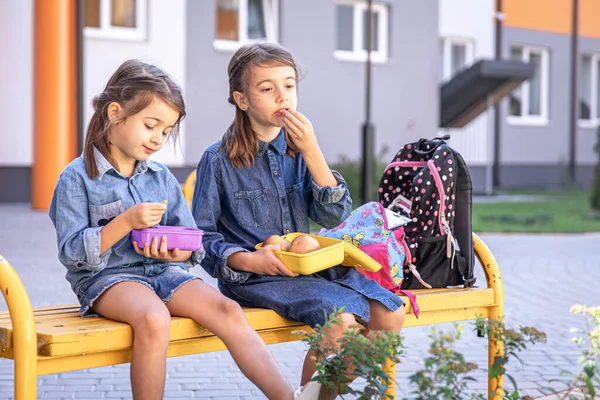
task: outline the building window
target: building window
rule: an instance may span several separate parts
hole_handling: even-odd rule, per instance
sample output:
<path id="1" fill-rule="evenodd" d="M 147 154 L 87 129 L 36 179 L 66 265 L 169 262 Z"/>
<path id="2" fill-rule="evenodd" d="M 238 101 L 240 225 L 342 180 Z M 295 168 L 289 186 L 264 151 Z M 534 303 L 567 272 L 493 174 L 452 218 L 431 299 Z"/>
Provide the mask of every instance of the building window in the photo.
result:
<path id="1" fill-rule="evenodd" d="M 535 68 L 534 76 L 512 92 L 509 98 L 509 120 L 518 123 L 528 122 L 545 124 L 548 120 L 548 103 L 549 61 L 548 50 L 541 48 L 523 47 L 513 46 L 511 49 L 511 59 L 515 61 L 519 61 L 533 64 Z"/>
<path id="2" fill-rule="evenodd" d="M 597 125 L 600 121 L 600 55 L 583 55 L 581 61 L 580 82 L 579 105 L 579 119 L 581 124 L 586 125 Z"/>
<path id="3" fill-rule="evenodd" d="M 364 61 L 367 59 L 367 17 L 368 11 L 366 2 L 340 0 L 336 5 L 336 44 L 334 55 L 337 59 L 343 60 Z M 372 29 L 371 42 L 371 59 L 375 62 L 386 62 L 388 55 L 388 5 L 377 3 L 372 3 L 372 16 L 371 25 Z"/>
<path id="4" fill-rule="evenodd" d="M 474 46 L 472 40 L 460 38 L 442 38 L 440 44 L 440 61 L 439 78 L 440 82 L 448 81 L 454 77 L 455 75 L 473 63 L 474 55 Z"/>
<path id="5" fill-rule="evenodd" d="M 89 37 L 120 39 L 131 40 L 146 40 L 146 0 L 83 0 L 84 34 Z"/>
<path id="6" fill-rule="evenodd" d="M 265 39 L 276 43 L 277 39 L 278 0 L 216 0 L 216 22 L 214 46 L 218 49 L 227 50 L 235 50 L 244 44 L 256 40 Z"/>

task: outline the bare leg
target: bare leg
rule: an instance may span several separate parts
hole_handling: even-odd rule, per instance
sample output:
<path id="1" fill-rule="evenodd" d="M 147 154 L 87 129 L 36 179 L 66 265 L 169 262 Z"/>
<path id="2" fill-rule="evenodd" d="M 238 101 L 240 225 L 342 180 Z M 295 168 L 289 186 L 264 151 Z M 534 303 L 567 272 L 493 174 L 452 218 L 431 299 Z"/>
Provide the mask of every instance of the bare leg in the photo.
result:
<path id="1" fill-rule="evenodd" d="M 337 317 L 342 319 L 339 324 L 334 324 L 328 329 L 324 331 L 326 337 L 329 345 L 335 348 L 339 348 L 338 340 L 344 335 L 342 334 L 353 326 L 357 325 L 356 319 L 354 315 L 349 313 L 342 313 Z M 310 350 L 305 357 L 301 378 L 301 385 L 305 385 L 310 379 L 316 370 L 316 366 L 313 360 L 314 355 Z"/>
<path id="2" fill-rule="evenodd" d="M 371 317 L 366 329 L 364 329 L 364 334 L 371 330 L 383 330 L 400 331 L 404 322 L 405 312 L 405 307 L 401 307 L 393 313 L 377 301 L 370 300 L 370 309 Z M 325 333 L 329 338 L 329 344 L 336 347 L 339 347 L 337 340 L 342 337 L 344 332 L 357 324 L 354 315 L 346 313 L 340 315 L 343 323 L 334 325 Z M 310 350 L 306 356 L 304 362 L 301 380 L 301 385 L 306 385 L 316 370 L 316 366 L 314 360 L 314 353 Z M 347 373 L 348 377 L 353 379 L 351 371 L 355 368 L 349 359 L 349 367 Z"/>
<path id="3" fill-rule="evenodd" d="M 314 359 L 314 352 L 311 350 L 309 350 L 306 355 L 304 360 L 303 367 L 301 375 L 301 385 L 305 385 L 316 371 L 316 365 Z"/>
<path id="4" fill-rule="evenodd" d="M 132 326 L 134 333 L 134 340 L 130 374 L 131 380 L 133 399 L 138 400 L 159 400 L 163 398 L 166 373 L 166 355 L 169 342 L 170 315 L 164 304 L 154 292 L 142 284 L 133 282 L 122 282 L 116 284 L 103 293 L 95 303 L 93 309 L 99 314 L 107 318 L 127 323 Z"/>
<path id="5" fill-rule="evenodd" d="M 365 329 L 365 334 L 370 330 L 383 330 L 397 332 L 401 332 L 405 317 L 405 306 L 400 307 L 396 311 L 392 312 L 377 301 L 371 301 L 370 304 L 371 318 L 366 330 Z M 391 360 L 388 360 L 385 370 L 389 373 L 392 380 L 389 384 L 386 394 L 391 394 L 395 393 L 395 374 L 396 370 L 394 365 Z"/>
<path id="6" fill-rule="evenodd" d="M 199 280 L 192 280 L 185 284 L 177 290 L 171 300 L 166 304 L 172 316 L 190 317 L 216 335 L 224 342 L 238 366 L 244 374 L 251 381 L 270 399 L 293 399 L 293 389 L 279 368 L 275 360 L 262 339 L 249 324 L 242 309 L 238 304 L 222 295 L 218 290 Z"/>
<path id="7" fill-rule="evenodd" d="M 371 317 L 367 327 L 370 330 L 385 330 L 397 332 L 401 332 L 405 317 L 405 306 L 401 306 L 397 310 L 393 312 L 377 301 L 373 300 L 369 300 Z"/>

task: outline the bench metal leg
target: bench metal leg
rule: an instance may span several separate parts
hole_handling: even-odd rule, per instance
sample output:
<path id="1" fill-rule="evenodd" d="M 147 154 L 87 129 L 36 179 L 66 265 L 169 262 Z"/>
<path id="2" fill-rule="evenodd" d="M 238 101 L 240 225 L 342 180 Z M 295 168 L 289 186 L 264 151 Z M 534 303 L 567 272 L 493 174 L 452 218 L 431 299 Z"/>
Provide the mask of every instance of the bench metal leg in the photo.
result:
<path id="1" fill-rule="evenodd" d="M 488 247 L 485 244 L 477 235 L 473 234 L 474 245 L 475 253 L 485 273 L 488 286 L 494 289 L 494 298 L 495 306 L 489 312 L 489 320 L 496 320 L 502 322 L 504 321 L 504 293 L 502 279 L 499 268 L 495 259 Z M 493 400 L 498 400 L 502 399 L 504 383 L 504 377 L 503 375 L 495 379 L 488 373 L 488 399 Z M 489 334 L 488 353 L 488 371 L 491 371 L 491 367 L 496 356 L 504 356 L 504 346 L 502 341 L 495 339 Z"/>
<path id="2" fill-rule="evenodd" d="M 396 363 L 388 359 L 384 367 L 384 371 L 390 376 L 390 380 L 388 382 L 388 387 L 385 394 L 392 397 L 383 397 L 385 398 L 396 399 Z"/>
<path id="3" fill-rule="evenodd" d="M 504 344 L 501 340 L 495 339 L 490 333 L 488 341 L 488 370 L 490 372 L 496 356 L 504 357 Z M 489 373 L 488 378 L 488 400 L 501 400 L 503 395 L 504 380 L 504 376 L 502 375 L 497 378 L 493 378 Z M 503 320 L 503 304 L 490 311 L 489 320 Z"/>
<path id="4" fill-rule="evenodd" d="M 14 388 L 15 400 L 35 400 L 37 396 L 37 345 L 35 325 L 31 303 L 21 280 L 11 264 L 0 255 L 0 288 L 8 307 L 12 326 L 12 343 L 14 354 Z M 6 343 L 1 343 L 3 353 L 5 350 Z"/>

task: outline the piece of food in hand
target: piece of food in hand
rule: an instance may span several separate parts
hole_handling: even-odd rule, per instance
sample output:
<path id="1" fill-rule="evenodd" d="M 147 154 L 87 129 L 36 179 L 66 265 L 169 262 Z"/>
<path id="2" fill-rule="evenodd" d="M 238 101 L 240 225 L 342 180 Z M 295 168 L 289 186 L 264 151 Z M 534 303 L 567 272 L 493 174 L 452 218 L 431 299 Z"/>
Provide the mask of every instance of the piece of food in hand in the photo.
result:
<path id="1" fill-rule="evenodd" d="M 263 241 L 263 245 L 277 244 L 280 245 L 280 249 L 287 252 L 290 246 L 290 242 L 285 239 L 277 234 L 273 234 L 268 237 Z"/>
<path id="2" fill-rule="evenodd" d="M 288 251 L 291 252 L 301 254 L 309 253 L 320 249 L 320 245 L 318 241 L 314 238 L 308 235 L 301 235 L 292 240 Z"/>

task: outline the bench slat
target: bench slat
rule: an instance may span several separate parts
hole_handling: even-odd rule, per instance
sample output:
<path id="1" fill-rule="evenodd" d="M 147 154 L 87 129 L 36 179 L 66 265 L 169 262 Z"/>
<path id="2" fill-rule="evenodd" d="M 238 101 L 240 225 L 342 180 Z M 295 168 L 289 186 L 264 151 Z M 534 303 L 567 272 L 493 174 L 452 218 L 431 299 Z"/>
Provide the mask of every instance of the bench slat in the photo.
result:
<path id="1" fill-rule="evenodd" d="M 34 310 L 38 343 L 38 355 L 44 357 L 57 357 L 76 356 L 87 353 L 125 350 L 131 348 L 133 341 L 133 331 L 128 324 L 100 318 L 79 318 L 79 305 L 64 305 L 55 307 L 45 307 Z M 407 315 L 405 326 L 411 326 L 458 320 L 473 319 L 478 315 L 487 316 L 487 307 L 494 306 L 494 296 L 493 289 L 483 288 L 464 289 L 460 288 L 444 289 L 414 290 L 421 313 L 419 319 L 415 318 L 408 299 L 403 297 L 407 305 Z M 245 308 L 245 314 L 254 330 L 267 332 L 290 327 L 299 327 L 304 324 L 287 320 L 269 309 Z M 196 324 L 191 319 L 174 317 L 171 324 L 171 343 L 214 336 L 211 332 Z M 7 310 L 0 313 L 0 341 L 5 349 L 12 349 L 12 328 Z"/>
<path id="2" fill-rule="evenodd" d="M 416 296 L 417 303 L 419 307 L 420 312 L 423 313 L 440 310 L 448 310 L 460 308 L 468 308 L 494 305 L 494 294 L 493 289 L 487 288 L 472 288 L 468 289 L 458 288 L 450 289 L 430 289 L 416 290 L 412 291 Z M 412 314 L 413 310 L 407 298 L 402 296 L 407 305 L 406 314 Z"/>
<path id="3" fill-rule="evenodd" d="M 126 363 L 131 361 L 131 348 L 114 350 L 95 353 L 87 353 L 56 357 L 38 357 L 37 371 L 38 375 L 44 375 L 77 370 L 88 368 L 92 368 Z M 225 345 L 216 336 L 212 335 L 207 337 L 171 342 L 168 348 L 167 357 L 182 356 L 224 350 L 226 349 Z M 298 336 L 292 333 L 298 330 L 309 330 L 310 328 L 304 325 L 275 329 L 258 331 L 258 333 L 267 344 L 274 344 L 298 340 Z"/>

